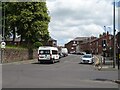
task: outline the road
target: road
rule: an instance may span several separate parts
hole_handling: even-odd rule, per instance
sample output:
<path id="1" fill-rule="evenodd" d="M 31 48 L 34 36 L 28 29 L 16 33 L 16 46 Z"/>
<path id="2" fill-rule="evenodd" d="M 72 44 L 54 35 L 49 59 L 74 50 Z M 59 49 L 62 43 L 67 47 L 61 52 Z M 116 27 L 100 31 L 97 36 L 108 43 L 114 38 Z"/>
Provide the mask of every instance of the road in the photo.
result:
<path id="1" fill-rule="evenodd" d="M 94 66 L 92 65 L 83 64 L 79 64 L 80 60 L 80 56 L 78 55 L 70 55 L 68 56 L 60 59 L 60 62 L 53 64 L 38 64 L 37 62 L 35 63 L 11 64 L 6 64 L 2 65 L 2 84 L 3 82 L 2 87 L 5 88 L 118 88 L 118 86 L 116 83 L 109 81 L 112 80 L 118 79 L 118 74 L 117 70 L 109 70 L 101 71 L 95 70 Z"/>

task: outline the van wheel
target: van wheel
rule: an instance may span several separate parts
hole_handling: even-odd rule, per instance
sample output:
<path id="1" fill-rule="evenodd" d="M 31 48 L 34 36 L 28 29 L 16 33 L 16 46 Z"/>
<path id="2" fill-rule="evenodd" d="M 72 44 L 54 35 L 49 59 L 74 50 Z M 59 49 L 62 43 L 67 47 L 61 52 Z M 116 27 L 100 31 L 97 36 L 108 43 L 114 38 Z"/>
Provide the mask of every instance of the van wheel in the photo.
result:
<path id="1" fill-rule="evenodd" d="M 53 65 L 55 62 L 55 60 L 54 59 L 51 60 L 52 62 Z"/>

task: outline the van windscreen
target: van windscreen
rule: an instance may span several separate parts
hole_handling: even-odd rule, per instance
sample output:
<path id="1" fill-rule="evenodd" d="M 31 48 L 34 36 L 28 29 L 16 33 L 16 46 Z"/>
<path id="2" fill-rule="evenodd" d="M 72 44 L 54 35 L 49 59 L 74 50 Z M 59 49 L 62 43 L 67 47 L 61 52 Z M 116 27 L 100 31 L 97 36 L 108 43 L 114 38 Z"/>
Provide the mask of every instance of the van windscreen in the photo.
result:
<path id="1" fill-rule="evenodd" d="M 39 54 L 50 54 L 50 50 L 39 50 Z"/>

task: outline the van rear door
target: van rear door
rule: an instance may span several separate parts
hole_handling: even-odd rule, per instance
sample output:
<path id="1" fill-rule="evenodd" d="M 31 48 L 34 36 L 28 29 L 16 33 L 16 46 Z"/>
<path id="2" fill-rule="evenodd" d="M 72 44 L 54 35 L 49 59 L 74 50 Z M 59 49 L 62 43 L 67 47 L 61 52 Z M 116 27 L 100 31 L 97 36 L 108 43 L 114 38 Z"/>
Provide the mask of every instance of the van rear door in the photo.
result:
<path id="1" fill-rule="evenodd" d="M 50 50 L 39 50 L 39 60 L 50 60 Z"/>
<path id="2" fill-rule="evenodd" d="M 56 60 L 57 59 L 59 59 L 59 55 L 57 50 L 52 50 L 52 58 Z"/>

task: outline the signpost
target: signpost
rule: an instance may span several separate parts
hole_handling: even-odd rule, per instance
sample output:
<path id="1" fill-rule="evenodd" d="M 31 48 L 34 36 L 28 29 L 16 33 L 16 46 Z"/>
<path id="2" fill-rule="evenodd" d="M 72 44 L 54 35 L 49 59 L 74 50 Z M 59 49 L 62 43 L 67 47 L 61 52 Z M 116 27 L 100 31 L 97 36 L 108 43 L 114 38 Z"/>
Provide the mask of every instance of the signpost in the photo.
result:
<path id="1" fill-rule="evenodd" d="M 3 40 L 1 43 L 1 64 L 3 60 L 3 55 L 2 55 L 5 48 L 6 44 Z"/>
<path id="2" fill-rule="evenodd" d="M 4 49 L 6 45 L 6 43 L 5 42 L 1 42 L 1 49 Z"/>

